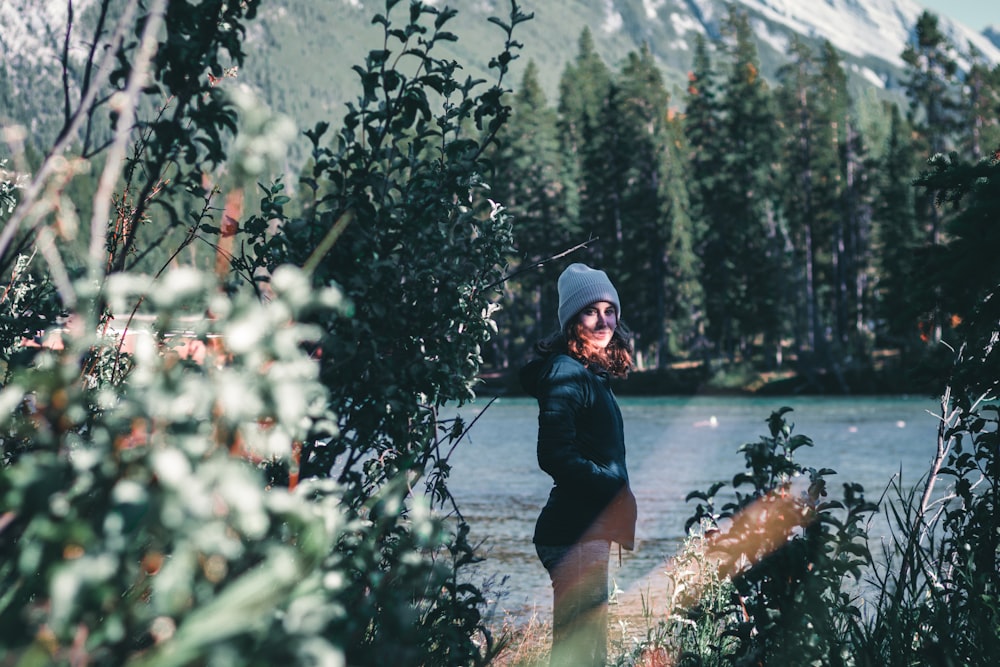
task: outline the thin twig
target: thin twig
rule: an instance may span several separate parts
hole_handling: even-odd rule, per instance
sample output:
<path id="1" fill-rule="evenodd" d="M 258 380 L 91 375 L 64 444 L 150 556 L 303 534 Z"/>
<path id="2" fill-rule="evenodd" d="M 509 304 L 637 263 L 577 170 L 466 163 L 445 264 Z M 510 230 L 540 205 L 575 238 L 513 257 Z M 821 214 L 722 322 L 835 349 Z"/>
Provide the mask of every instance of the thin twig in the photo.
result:
<path id="1" fill-rule="evenodd" d="M 958 412 L 957 408 L 951 410 L 951 386 L 947 386 L 941 400 L 941 410 L 937 431 L 937 449 L 920 502 L 918 517 L 922 521 L 927 510 L 940 469 L 951 447 L 951 438 L 946 435 L 954 419 Z"/>
<path id="2" fill-rule="evenodd" d="M 109 4 L 109 0 L 103 0 L 94 30 L 93 38 L 90 44 L 82 79 L 81 90 L 85 95 L 90 89 L 96 51 L 107 19 Z M 94 111 L 102 104 L 104 100 L 99 100 L 90 107 L 87 113 L 87 122 L 83 134 L 81 151 L 84 157 L 87 156 L 93 122 Z"/>
<path id="3" fill-rule="evenodd" d="M 104 244 L 104 230 L 109 215 L 112 192 L 119 176 L 125 157 L 127 143 L 133 127 L 140 95 L 146 83 L 150 63 L 156 52 L 158 33 L 164 18 L 167 0 L 153 0 L 148 12 L 140 43 L 120 107 L 120 113 L 117 123 L 115 140 L 109 151 L 94 200 L 89 253 L 89 265 L 91 280 L 97 280 L 100 275 Z"/>
<path id="4" fill-rule="evenodd" d="M 346 228 L 354 218 L 354 212 L 349 210 L 343 214 L 330 229 L 303 265 L 303 271 L 310 276 L 315 270 L 324 256 L 330 251 Z"/>
<path id="5" fill-rule="evenodd" d="M 126 337 L 137 314 L 139 309 L 144 301 L 145 296 L 140 296 L 136 302 L 126 321 L 125 327 L 122 331 L 116 353 L 114 368 L 117 369 L 121 367 L 120 361 L 123 350 Z M 155 283 L 174 260 L 196 237 L 197 229 L 197 225 L 190 229 L 188 234 L 178 247 L 153 277 L 150 283 Z"/>
<path id="6" fill-rule="evenodd" d="M 10 282 L 5 285 L 2 293 L 0 293 L 0 304 L 5 303 L 11 291 L 21 277 L 21 275 L 17 269 L 16 263 L 14 270 L 12 273 Z M 32 248 L 31 254 L 26 262 L 25 262 L 23 271 L 26 271 L 28 266 L 32 263 L 37 252 L 37 246 Z"/>
<path id="7" fill-rule="evenodd" d="M 211 202 L 214 190 L 206 198 L 201 214 L 191 227 L 183 240 L 152 278 L 151 284 L 156 282 L 182 251 L 186 248 L 197 238 L 201 220 L 206 217 L 207 211 L 211 209 Z M 144 296 L 140 296 L 126 321 L 116 352 L 116 357 L 114 368 L 120 368 L 120 360 L 126 336 L 139 309 L 144 300 Z"/>
<path id="8" fill-rule="evenodd" d="M 545 264 L 562 258 L 572 253 L 589 246 L 589 244 L 599 241 L 599 237 L 593 237 L 564 251 L 535 262 L 527 266 L 505 275 L 499 280 L 484 287 L 484 291 L 497 287 L 517 276 L 540 267 Z"/>
<path id="9" fill-rule="evenodd" d="M 67 0 L 67 19 L 61 59 L 62 69 L 62 80 L 64 100 L 64 126 L 69 124 L 72 115 L 70 101 L 69 76 L 69 45 L 73 27 L 74 17 L 73 4 L 72 0 Z"/>

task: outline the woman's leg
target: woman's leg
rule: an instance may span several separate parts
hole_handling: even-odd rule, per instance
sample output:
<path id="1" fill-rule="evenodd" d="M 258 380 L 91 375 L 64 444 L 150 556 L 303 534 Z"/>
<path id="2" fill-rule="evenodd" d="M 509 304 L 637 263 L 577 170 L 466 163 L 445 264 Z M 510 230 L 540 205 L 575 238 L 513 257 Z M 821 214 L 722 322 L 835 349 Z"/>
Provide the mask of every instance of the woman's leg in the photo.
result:
<path id="1" fill-rule="evenodd" d="M 535 546 L 539 556 L 549 573 L 553 588 L 553 640 L 550 664 L 554 667 L 575 667 L 604 666 L 606 662 L 608 586 L 608 563 L 610 555 L 610 543 L 605 540 L 592 540 L 569 546 Z"/>

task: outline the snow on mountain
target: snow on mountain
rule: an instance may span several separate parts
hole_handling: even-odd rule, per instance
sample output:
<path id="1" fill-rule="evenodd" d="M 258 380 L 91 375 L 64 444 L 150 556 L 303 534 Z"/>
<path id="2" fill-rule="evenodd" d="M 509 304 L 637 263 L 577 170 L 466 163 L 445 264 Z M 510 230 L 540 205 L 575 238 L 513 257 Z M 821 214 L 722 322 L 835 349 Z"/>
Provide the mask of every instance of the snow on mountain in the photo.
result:
<path id="1" fill-rule="evenodd" d="M 983 35 L 999 48 L 1000 48 L 1000 25 L 991 25 L 984 30 Z"/>
<path id="2" fill-rule="evenodd" d="M 17 64 L 47 68 L 58 65 L 68 13 L 68 3 L 63 0 L 1 0 L 0 5 L 0 53 L 5 61 Z M 75 18 L 82 15 L 96 0 L 77 0 L 72 3 Z M 77 41 L 70 44 L 70 57 L 80 58 L 86 55 L 85 45 Z"/>
<path id="3" fill-rule="evenodd" d="M 799 33 L 828 40 L 843 53 L 858 56 L 873 56 L 897 66 L 903 65 L 900 55 L 908 42 L 913 27 L 924 9 L 916 0 L 738 0 L 744 5 L 756 11 L 773 23 L 783 25 Z M 992 63 L 1000 65 L 1000 49 L 983 35 L 945 16 L 939 15 L 939 26 L 956 47 L 964 62 L 970 42 Z"/>
<path id="4" fill-rule="evenodd" d="M 736 0 L 748 11 L 752 28 L 758 40 L 778 54 L 787 53 L 794 35 L 799 35 L 818 40 L 827 40 L 844 55 L 846 67 L 873 85 L 883 88 L 905 68 L 901 55 L 912 38 L 916 22 L 925 9 L 917 0 Z M 671 25 L 668 49 L 685 52 L 689 47 L 689 35 L 693 32 L 717 36 L 719 27 L 728 12 L 726 0 L 642 0 L 642 6 L 650 25 Z M 1000 65 L 1000 41 L 987 31 L 981 34 L 943 15 L 938 14 L 938 26 L 955 48 L 954 56 L 961 70 L 970 67 L 970 44 L 990 63 Z M 604 27 L 605 32 L 621 27 L 620 17 L 632 0 L 604 0 Z"/>

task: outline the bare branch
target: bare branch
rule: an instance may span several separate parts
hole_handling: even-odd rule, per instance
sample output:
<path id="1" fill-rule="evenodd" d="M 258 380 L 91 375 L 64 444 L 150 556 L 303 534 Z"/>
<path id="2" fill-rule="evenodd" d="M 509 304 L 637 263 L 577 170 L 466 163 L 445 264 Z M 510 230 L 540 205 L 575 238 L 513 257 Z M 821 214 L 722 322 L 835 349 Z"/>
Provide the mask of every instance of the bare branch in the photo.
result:
<path id="1" fill-rule="evenodd" d="M 486 286 L 483 290 L 488 290 L 497 287 L 519 275 L 538 268 L 550 262 L 564 257 L 572 253 L 589 246 L 590 244 L 598 241 L 599 237 L 593 237 L 557 254 L 546 257 L 527 266 L 505 275 L 499 280 Z"/>
<path id="2" fill-rule="evenodd" d="M 130 26 L 138 4 L 138 0 L 133 0 L 126 5 L 98 70 L 100 74 L 90 89 L 86 91 L 79 107 L 68 124 L 62 131 L 40 167 L 23 192 L 22 200 L 0 233 L 0 258 L 5 254 L 12 239 L 29 213 L 34 208 L 46 182 L 56 167 L 55 163 L 72 142 L 80 126 L 87 116 L 87 111 L 94 101 L 105 77 L 109 75 L 111 63 Z"/>
<path id="3" fill-rule="evenodd" d="M 124 162 L 128 140 L 134 125 L 139 98 L 148 76 L 150 63 L 156 52 L 157 36 L 163 21 L 167 2 L 163 0 L 154 0 L 149 9 L 135 61 L 125 89 L 116 100 L 112 99 L 112 105 L 118 107 L 120 114 L 117 122 L 115 139 L 109 151 L 94 200 L 89 253 L 89 267 L 91 278 L 96 280 L 100 275 L 104 247 L 105 231 L 110 209 L 112 193 Z"/>
<path id="4" fill-rule="evenodd" d="M 55 242 L 55 234 L 49 226 L 39 228 L 37 246 L 48 264 L 50 276 L 65 306 L 70 309 L 74 309 L 77 301 L 70 277 Z"/>
<path id="5" fill-rule="evenodd" d="M 90 89 L 96 51 L 107 20 L 109 5 L 109 0 L 103 0 L 88 53 L 81 83 L 81 90 L 84 97 Z M 82 150 L 85 157 L 89 146 L 94 112 L 106 99 L 102 99 L 94 102 L 87 111 L 87 122 L 82 142 Z"/>
<path id="6" fill-rule="evenodd" d="M 71 112 L 69 82 L 69 47 L 72 31 L 74 19 L 73 3 L 72 0 L 67 0 L 67 19 L 61 59 L 62 65 L 62 79 L 64 99 L 64 126 L 68 126 L 71 118 Z"/>

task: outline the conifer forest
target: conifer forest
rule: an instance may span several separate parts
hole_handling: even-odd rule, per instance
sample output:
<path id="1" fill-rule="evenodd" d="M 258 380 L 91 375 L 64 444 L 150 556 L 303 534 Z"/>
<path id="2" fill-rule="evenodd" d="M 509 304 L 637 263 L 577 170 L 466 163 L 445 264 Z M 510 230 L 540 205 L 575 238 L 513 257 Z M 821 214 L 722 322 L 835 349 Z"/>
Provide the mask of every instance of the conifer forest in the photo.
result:
<path id="1" fill-rule="evenodd" d="M 647 49 L 632 53 L 616 72 L 595 53 L 589 31 L 581 35 L 577 57 L 562 73 L 559 100 L 546 100 L 530 64 L 513 97 L 512 112 L 495 159 L 494 194 L 514 215 L 518 265 L 534 263 L 586 242 L 588 249 L 575 255 L 606 268 L 629 298 L 624 320 L 634 332 L 642 369 L 663 369 L 676 362 L 741 363 L 760 369 L 793 368 L 804 374 L 872 368 L 888 352 L 898 368 L 932 364 L 941 340 L 949 340 L 960 316 L 940 286 L 926 280 L 960 210 L 942 194 L 940 171 L 973 168 L 1000 148 L 1000 73 L 986 62 L 974 62 L 967 74 L 961 73 L 933 15 L 925 15 L 916 29 L 919 39 L 902 55 L 909 69 L 903 99 L 879 101 L 851 93 L 837 51 L 828 43 L 818 51 L 798 42 L 775 82 L 763 79 L 747 19 L 735 13 L 728 22 L 729 38 L 716 50 L 700 39 L 694 46 L 688 88 L 682 97 L 671 98 Z M 499 322 L 510 329 L 494 343 L 497 363 L 516 361 L 521 341 L 532 342 L 553 328 L 555 281 L 560 263 L 534 269 L 510 283 Z"/>

